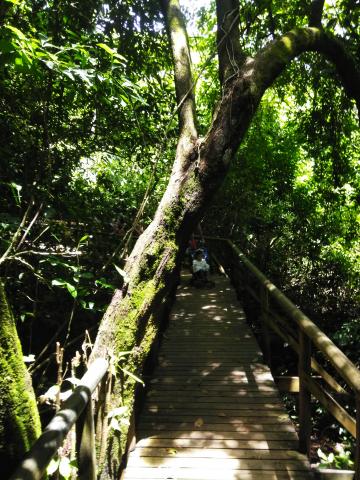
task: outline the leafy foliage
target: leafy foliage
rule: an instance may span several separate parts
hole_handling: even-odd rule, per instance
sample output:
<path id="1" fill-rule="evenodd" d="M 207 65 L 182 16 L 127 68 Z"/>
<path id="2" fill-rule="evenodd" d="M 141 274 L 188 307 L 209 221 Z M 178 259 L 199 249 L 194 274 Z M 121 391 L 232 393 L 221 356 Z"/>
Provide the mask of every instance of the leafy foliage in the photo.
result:
<path id="1" fill-rule="evenodd" d="M 37 355 L 53 350 L 54 335 L 68 345 L 87 328 L 95 328 L 113 289 L 123 285 L 123 262 L 134 240 L 150 223 L 166 185 L 176 141 L 175 113 L 171 60 L 157 0 L 137 0 L 109 1 L 7 0 L 0 5 L 0 275 L 5 278 L 27 357 L 36 356 L 32 368 L 42 383 L 51 360 Z M 333 67 L 318 55 L 309 52 L 290 66 L 264 98 L 223 187 L 210 209 L 203 226 L 209 233 L 232 237 L 254 258 L 255 263 L 271 277 L 328 332 L 354 361 L 358 363 L 360 276 L 360 185 L 358 120 L 354 105 L 344 94 Z M 309 1 L 260 0 L 252 2 L 241 0 L 239 18 L 242 47 L 251 56 L 269 41 L 296 26 L 307 26 L 310 15 Z M 205 133 L 221 94 L 217 69 L 214 1 L 196 17 L 198 31 L 191 37 L 200 134 Z M 323 25 L 330 32 L 341 35 L 354 57 L 360 60 L 359 13 L 354 0 L 325 1 Z M 111 422 L 118 427 L 117 412 Z"/>

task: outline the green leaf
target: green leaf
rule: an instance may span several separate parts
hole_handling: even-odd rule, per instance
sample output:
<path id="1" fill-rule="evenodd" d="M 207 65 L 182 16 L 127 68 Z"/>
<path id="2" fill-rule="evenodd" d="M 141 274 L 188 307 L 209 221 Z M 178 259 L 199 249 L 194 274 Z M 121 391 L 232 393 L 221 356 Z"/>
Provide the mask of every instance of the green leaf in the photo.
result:
<path id="1" fill-rule="evenodd" d="M 78 296 L 78 292 L 75 286 L 67 282 L 66 283 L 66 287 L 68 291 L 74 299 L 75 298 Z"/>
<path id="2" fill-rule="evenodd" d="M 111 289 L 111 290 L 115 290 L 116 287 L 113 285 L 106 282 L 105 278 L 101 277 L 101 278 L 95 281 L 95 284 L 104 288 Z"/>
<path id="3" fill-rule="evenodd" d="M 20 30 L 16 27 L 9 25 L 4 26 L 13 32 L 14 32 L 17 37 L 22 40 L 26 40 L 26 37 L 21 30 Z"/>
<path id="4" fill-rule="evenodd" d="M 144 380 L 142 380 L 134 374 L 126 369 L 127 368 L 121 367 L 120 367 L 122 371 L 130 377 L 134 379 L 137 382 L 143 384 L 141 385 L 145 385 L 143 381 Z"/>
<path id="5" fill-rule="evenodd" d="M 125 283 L 127 283 L 131 280 L 130 279 L 126 272 L 122 269 L 116 265 L 114 264 L 115 269 L 116 269 L 119 274 L 123 279 Z"/>
<path id="6" fill-rule="evenodd" d="M 66 281 L 58 279 L 54 279 L 53 281 L 52 279 L 51 285 L 54 286 L 64 286 L 66 283 Z"/>
<path id="7" fill-rule="evenodd" d="M 101 47 L 103 49 L 108 53 L 113 56 L 116 52 L 117 51 L 115 51 L 107 45 L 103 43 L 98 43 L 97 46 Z"/>
<path id="8" fill-rule="evenodd" d="M 89 234 L 86 234 L 82 237 L 81 238 L 78 243 L 79 245 L 83 243 L 87 240 L 88 240 L 90 236 Z"/>
<path id="9" fill-rule="evenodd" d="M 55 279 L 51 281 L 52 286 L 56 286 L 65 287 L 71 295 L 74 299 L 75 298 L 78 296 L 78 292 L 75 286 L 68 282 L 64 280 L 59 279 Z"/>

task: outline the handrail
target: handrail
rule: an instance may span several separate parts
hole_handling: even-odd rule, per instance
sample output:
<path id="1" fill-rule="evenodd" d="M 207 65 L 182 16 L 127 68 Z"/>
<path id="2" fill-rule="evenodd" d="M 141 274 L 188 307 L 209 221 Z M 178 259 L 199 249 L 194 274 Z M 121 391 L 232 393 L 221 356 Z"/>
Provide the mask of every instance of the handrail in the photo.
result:
<path id="1" fill-rule="evenodd" d="M 78 462 L 79 473 L 76 478 L 95 479 L 94 450 L 93 428 L 89 425 L 85 429 L 87 422 L 93 424 L 93 415 L 86 415 L 86 411 L 92 411 L 92 394 L 106 374 L 108 368 L 108 364 L 107 360 L 98 358 L 92 363 L 69 398 L 64 402 L 61 409 L 57 412 L 44 431 L 29 451 L 20 465 L 10 478 L 9 480 L 40 480 L 43 476 L 50 461 L 54 457 L 66 436 L 76 421 L 80 432 L 88 432 L 88 438 L 77 438 L 77 450 L 84 459 L 83 465 L 80 458 Z M 87 451 L 84 455 L 84 447 Z M 81 473 L 86 471 L 86 475 Z M 85 415 L 81 415 L 84 411 Z"/>
<path id="2" fill-rule="evenodd" d="M 271 363 L 271 341 L 268 331 L 269 327 L 292 348 L 298 354 L 299 396 L 299 450 L 309 455 L 310 449 L 311 419 L 310 399 L 312 394 L 356 440 L 355 465 L 355 479 L 360 480 L 360 371 L 351 361 L 330 339 L 320 328 L 316 325 L 290 300 L 248 259 L 229 238 L 205 237 L 208 242 L 221 242 L 229 247 L 231 252 L 246 271 L 250 273 L 257 283 L 259 290 L 249 284 L 249 278 L 242 280 L 242 287 L 260 304 L 262 329 L 264 342 L 264 355 Z M 345 408 L 340 405 L 330 392 L 337 394 L 351 396 L 311 355 L 312 344 L 334 368 L 353 392 L 356 410 L 356 418 L 352 417 Z M 241 273 L 241 269 L 237 270 L 233 260 L 229 262 L 226 256 L 226 249 L 222 248 L 216 255 L 225 256 L 225 263 L 221 266 L 228 270 L 228 276 L 237 284 L 238 278 L 237 272 Z M 327 389 L 318 382 L 319 377 L 310 376 L 312 369 L 326 383 Z M 292 320 L 290 326 L 286 319 Z M 272 305 L 276 306 L 275 311 Z"/>
<path id="3" fill-rule="evenodd" d="M 347 356 L 342 352 L 320 328 L 316 325 L 277 288 L 231 241 L 228 239 L 226 240 L 241 260 L 262 284 L 268 292 L 271 297 L 274 298 L 288 316 L 298 324 L 300 328 L 304 331 L 325 357 L 329 361 L 355 393 L 360 393 L 360 372 Z"/>

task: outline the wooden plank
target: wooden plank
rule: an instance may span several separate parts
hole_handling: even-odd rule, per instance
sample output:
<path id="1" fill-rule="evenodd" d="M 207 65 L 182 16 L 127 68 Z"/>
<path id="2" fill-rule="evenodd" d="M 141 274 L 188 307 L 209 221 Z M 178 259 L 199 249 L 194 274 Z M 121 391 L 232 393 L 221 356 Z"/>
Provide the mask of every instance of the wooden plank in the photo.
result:
<path id="1" fill-rule="evenodd" d="M 196 409 L 200 409 L 207 412 L 212 411 L 221 411 L 225 410 L 230 414 L 236 415 L 240 410 L 245 412 L 249 411 L 253 412 L 255 403 L 250 401 L 245 397 L 246 403 L 234 402 L 233 400 L 231 402 L 222 402 L 218 400 L 215 402 L 200 401 L 192 400 L 188 402 L 181 401 L 181 402 L 168 401 L 163 403 L 159 402 L 152 403 L 148 403 L 143 411 L 150 412 L 157 412 L 161 411 L 168 413 L 180 410 Z M 264 398 L 259 398 L 256 400 L 261 400 L 256 403 L 256 411 L 267 411 L 278 410 L 283 411 L 283 406 L 280 401 L 275 400 L 270 403 L 266 402 Z"/>
<path id="2" fill-rule="evenodd" d="M 163 430 L 154 432 L 153 430 L 139 430 L 139 440 L 144 439 L 189 439 L 212 441 L 222 440 L 220 441 L 235 440 L 252 441 L 261 440 L 268 441 L 272 440 L 291 441 L 299 441 L 294 429 L 290 429 L 284 430 L 280 428 L 275 430 L 272 426 L 265 425 L 267 426 L 263 426 L 263 430 L 251 431 L 248 429 L 241 431 L 228 430 L 228 431 L 221 430 L 217 431 L 213 430 L 212 431 L 202 430 L 185 429 Z"/>
<path id="3" fill-rule="evenodd" d="M 332 389 L 336 392 L 343 395 L 347 396 L 351 395 L 312 357 L 311 358 L 311 367 L 315 372 L 319 374 L 328 385 Z M 290 334 L 285 332 L 281 330 L 280 326 L 277 325 L 268 318 L 268 322 L 275 332 L 287 342 L 293 348 L 295 352 L 299 354 L 300 348 L 299 344 L 294 337 L 293 328 Z M 282 325 L 282 328 L 289 329 L 289 325 L 286 318 L 270 310 L 270 312 L 273 318 Z"/>
<path id="4" fill-rule="evenodd" d="M 320 402 L 338 421 L 355 439 L 356 437 L 356 421 L 335 399 L 318 384 L 308 375 L 304 379 L 308 388 L 311 392 Z"/>
<path id="5" fill-rule="evenodd" d="M 296 393 L 300 392 L 299 391 L 299 377 L 297 376 L 280 376 L 274 378 L 276 384 L 278 388 L 281 392 Z"/>
<path id="6" fill-rule="evenodd" d="M 169 430 L 178 431 L 180 436 L 182 431 L 190 432 L 196 430 L 201 431 L 226 432 L 284 432 L 295 432 L 293 425 L 289 422 L 285 422 L 281 424 L 277 422 L 273 423 L 271 422 L 251 423 L 229 423 L 209 422 L 205 423 L 198 427 L 192 422 L 183 422 L 179 423 L 169 422 L 162 422 L 158 421 L 154 422 L 141 420 L 139 427 L 139 432 L 150 431 L 156 432 Z"/>
<path id="7" fill-rule="evenodd" d="M 299 403 L 299 450 L 303 453 L 310 454 L 311 419 L 311 396 L 306 381 L 307 376 L 311 374 L 311 344 L 310 340 L 303 331 L 299 329 L 299 344 L 300 348 L 299 355 L 299 376 L 300 380 Z"/>
<path id="8" fill-rule="evenodd" d="M 134 467 L 126 469 L 126 478 L 130 480 L 162 480 L 166 479 L 183 480 L 268 480 L 304 480 L 313 478 L 311 474 L 303 471 L 281 470 L 255 471 L 243 470 L 225 471 L 217 468 L 207 469 L 199 469 L 193 468 L 189 469 L 183 468 L 155 468 Z"/>
<path id="9" fill-rule="evenodd" d="M 287 450 L 290 448 L 296 450 L 298 443 L 297 439 L 293 440 L 286 439 L 286 440 L 277 439 L 273 440 L 255 439 L 248 439 L 244 440 L 238 439 L 225 439 L 217 440 L 211 439 L 211 443 L 208 439 L 178 438 L 150 438 L 142 438 L 137 444 L 138 447 L 152 447 L 175 448 L 181 448 L 185 447 L 190 448 L 205 448 L 210 446 L 213 449 L 221 449 L 225 448 L 240 449 L 273 450 Z"/>
<path id="10" fill-rule="evenodd" d="M 201 408 L 191 407 L 181 410 L 163 409 L 155 410 L 147 409 L 143 413 L 143 418 L 149 419 L 156 418 L 167 417 L 172 420 L 173 418 L 177 421 L 182 421 L 200 415 L 204 418 L 207 417 L 210 419 L 214 417 L 225 418 L 229 421 L 234 422 L 242 422 L 244 418 L 250 419 L 251 418 L 258 418 L 259 420 L 264 418 L 273 417 L 281 422 L 284 417 L 288 420 L 288 416 L 283 409 L 278 407 L 273 409 L 264 408 L 250 409 L 240 409 L 236 410 L 232 409 L 224 409 L 220 404 L 216 408 L 207 409 Z"/>
<path id="11" fill-rule="evenodd" d="M 279 395 L 269 368 L 262 363 L 262 354 L 252 333 L 245 321 L 242 309 L 234 303 L 233 293 L 227 283 L 225 292 L 212 291 L 211 296 L 206 293 L 192 297 L 194 291 L 185 286 L 170 318 L 170 327 L 164 335 L 158 367 L 153 378 L 145 380 L 149 389 L 147 402 L 143 410 L 137 431 L 138 446 L 130 455 L 123 480 L 141 478 L 152 479 L 245 480 L 273 480 L 309 479 L 309 464 L 305 457 L 295 451 L 298 440 L 294 427 L 280 402 Z"/>
<path id="12" fill-rule="evenodd" d="M 221 405 L 226 409 L 228 405 L 240 408 L 246 408 L 247 405 L 254 407 L 256 405 L 267 404 L 271 405 L 276 404 L 283 406 L 277 394 L 270 392 L 250 392 L 243 396 L 211 396 L 201 392 L 197 395 L 193 394 L 187 397 L 181 396 L 175 398 L 171 395 L 164 395 L 156 391 L 152 391 L 148 399 L 150 403 L 148 405 L 164 405 L 185 406 L 188 404 L 196 404 L 212 405 L 217 404 Z"/>
<path id="13" fill-rule="evenodd" d="M 150 423 L 155 421 L 159 424 L 168 425 L 173 423 L 178 424 L 188 424 L 192 422 L 195 425 L 199 418 L 207 425 L 212 425 L 228 423 L 231 425 L 243 425 L 245 426 L 254 424 L 259 425 L 272 424 L 276 425 L 283 424 L 287 424 L 292 425 L 287 414 L 286 413 L 263 416 L 257 416 L 255 411 L 253 411 L 252 416 L 246 416 L 242 417 L 239 415 L 235 417 L 225 416 L 198 415 L 184 414 L 180 416 L 176 416 L 156 414 L 151 414 L 147 413 L 142 415 L 142 419 L 141 424 Z"/>
<path id="14" fill-rule="evenodd" d="M 180 458 L 193 459 L 191 458 L 224 459 L 235 458 L 238 460 L 245 459 L 266 461 L 271 460 L 299 460 L 308 464 L 307 458 L 302 454 L 293 450 L 278 449 L 274 450 L 253 448 L 247 448 L 243 449 L 233 448 L 223 445 L 223 448 L 202 448 L 180 447 L 175 448 L 157 447 L 137 447 L 132 455 L 133 458 L 149 457 Z"/>
<path id="15" fill-rule="evenodd" d="M 193 392 L 195 385 L 195 390 L 212 393 L 227 395 L 230 393 L 234 394 L 245 395 L 249 392 L 268 392 L 277 393 L 278 391 L 274 384 L 264 384 L 266 383 L 258 384 L 254 383 L 248 384 L 244 383 L 240 384 L 224 384 L 220 385 L 215 382 L 204 384 L 206 383 L 201 382 L 197 384 L 193 382 L 186 385 L 186 383 L 182 384 L 181 388 L 183 392 Z M 174 383 L 170 384 L 154 382 L 158 391 L 160 387 L 162 391 L 172 391 L 179 392 L 179 385 Z"/>
<path id="16" fill-rule="evenodd" d="M 270 390 L 252 390 L 249 388 L 242 388 L 233 390 L 221 391 L 217 392 L 216 389 L 210 390 L 208 388 L 200 387 L 195 391 L 178 393 L 178 395 L 174 397 L 173 390 L 167 390 L 161 389 L 160 391 L 157 387 L 152 389 L 147 393 L 147 397 L 152 401 L 158 401 L 163 400 L 167 402 L 173 400 L 186 401 L 184 400 L 198 399 L 203 397 L 212 402 L 215 401 L 219 401 L 221 405 L 222 402 L 233 401 L 239 402 L 248 401 L 255 403 L 261 399 L 268 399 L 275 398 L 279 399 L 278 391 L 274 388 Z"/>
<path id="17" fill-rule="evenodd" d="M 273 470 L 279 468 L 303 471 L 308 471 L 309 467 L 308 461 L 304 460 L 266 460 L 248 459 L 226 458 L 222 459 L 216 458 L 186 458 L 186 459 L 174 457 L 144 457 L 138 458 L 134 455 L 131 455 L 128 462 L 128 467 L 148 466 L 162 468 L 169 466 L 179 468 L 186 464 L 186 468 L 198 468 L 209 469 L 214 468 L 228 470 L 228 469 L 239 470 L 255 470 L 260 471 Z"/>

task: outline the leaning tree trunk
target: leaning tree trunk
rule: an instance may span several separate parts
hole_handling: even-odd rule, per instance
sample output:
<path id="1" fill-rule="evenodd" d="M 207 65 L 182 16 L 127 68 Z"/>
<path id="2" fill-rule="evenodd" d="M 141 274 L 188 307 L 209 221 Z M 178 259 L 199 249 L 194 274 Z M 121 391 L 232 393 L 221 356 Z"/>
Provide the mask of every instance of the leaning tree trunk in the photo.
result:
<path id="1" fill-rule="evenodd" d="M 3 285 L 0 280 L 0 461 L 2 478 L 7 478 L 28 449 L 41 433 L 41 427 L 34 393 L 30 377 L 24 363 L 21 345 L 17 335 L 14 319 L 7 302 Z"/>
<path id="2" fill-rule="evenodd" d="M 153 314 L 164 296 L 174 284 L 175 272 L 180 266 L 180 262 L 189 237 L 204 213 L 209 202 L 220 185 L 256 111 L 263 94 L 291 60 L 303 52 L 311 50 L 321 52 L 333 61 L 337 67 L 347 91 L 360 104 L 360 76 L 343 47 L 335 40 L 327 36 L 321 29 L 313 28 L 298 29 L 271 43 L 254 58 L 248 58 L 239 54 L 234 75 L 226 58 L 222 58 L 220 76 L 223 82 L 223 94 L 205 139 L 199 139 L 196 132 L 195 107 L 192 89 L 191 70 L 185 28 L 177 0 L 163 0 L 167 23 L 174 58 L 176 93 L 179 106 L 179 139 L 173 168 L 169 183 L 152 222 L 138 240 L 130 256 L 126 267 L 127 277 L 125 289 L 116 292 L 101 324 L 91 359 L 107 356 L 117 365 L 122 351 L 133 351 L 132 355 L 127 358 L 126 368 L 136 374 L 141 373 L 141 369 L 157 330 L 156 318 Z M 106 456 L 101 456 L 102 466 L 101 478 L 105 479 L 117 477 L 126 441 L 126 426 L 121 432 L 108 430 Z M 129 377 L 122 384 L 114 379 L 109 409 L 124 405 L 128 407 L 127 416 L 131 415 L 136 381 Z M 220 47 L 226 42 L 235 41 L 231 29 L 237 25 L 236 18 L 231 17 L 228 22 L 228 31 L 218 38 Z M 225 3 L 232 7 L 237 2 L 229 0 L 224 3 L 219 1 L 218 15 L 222 30 L 227 18 L 223 8 Z M 220 51 L 237 51 L 237 47 Z"/>

